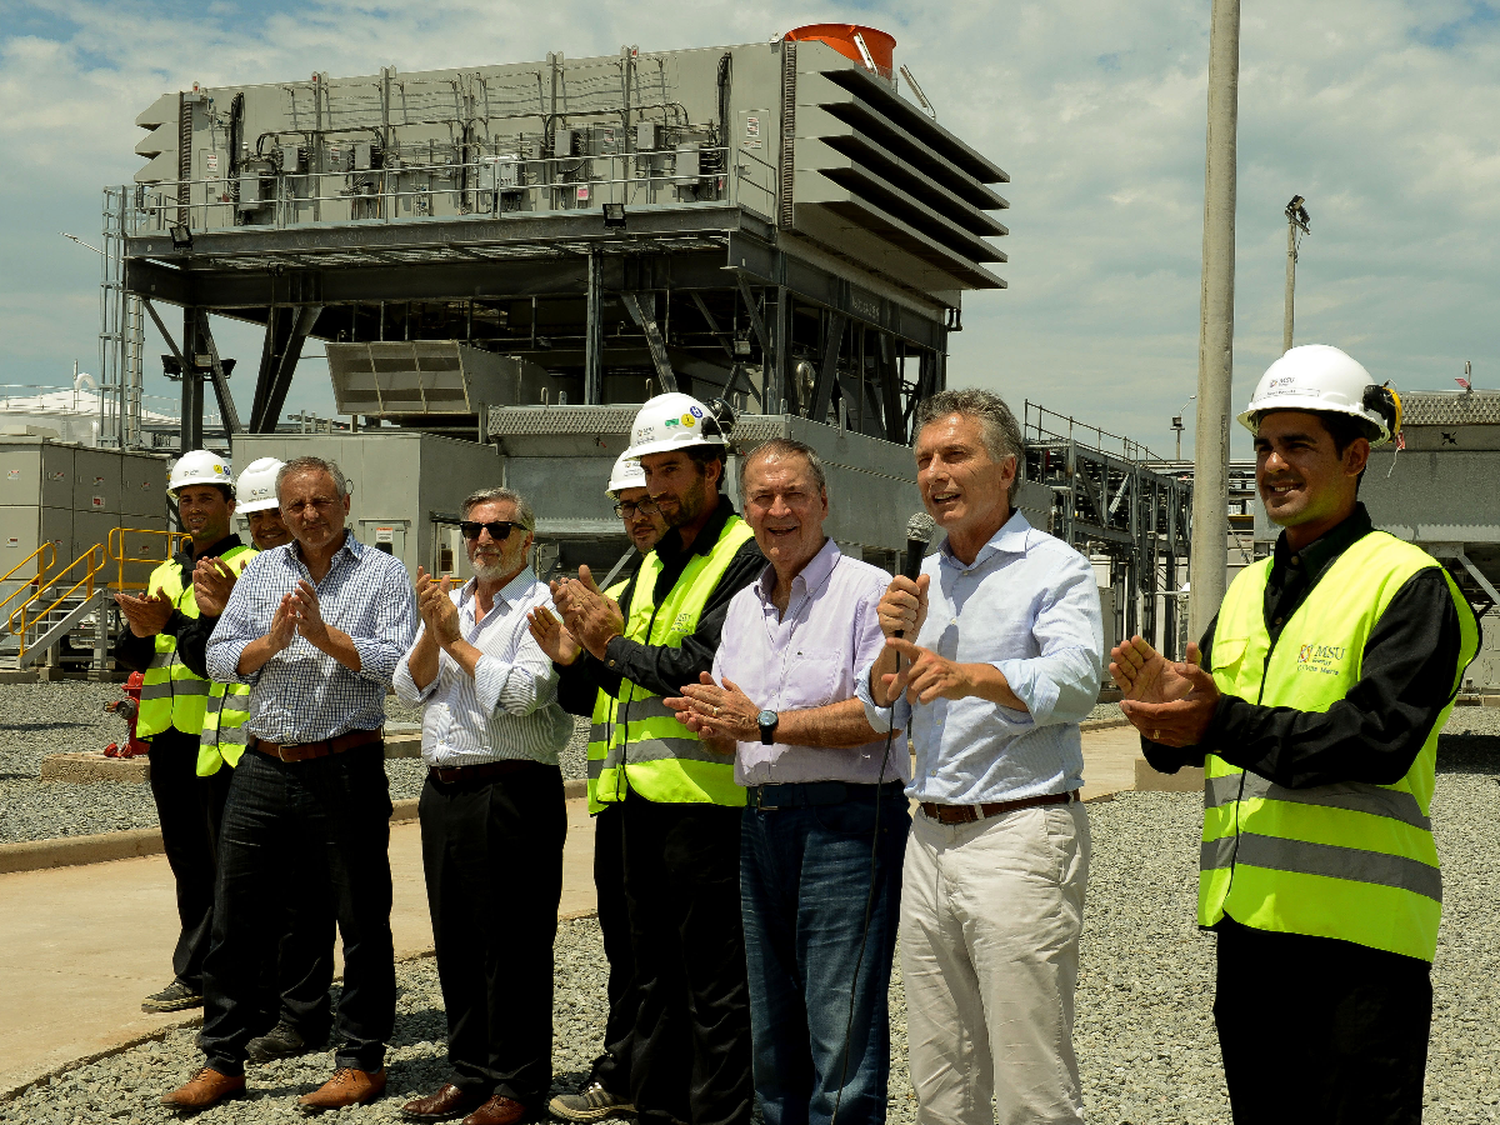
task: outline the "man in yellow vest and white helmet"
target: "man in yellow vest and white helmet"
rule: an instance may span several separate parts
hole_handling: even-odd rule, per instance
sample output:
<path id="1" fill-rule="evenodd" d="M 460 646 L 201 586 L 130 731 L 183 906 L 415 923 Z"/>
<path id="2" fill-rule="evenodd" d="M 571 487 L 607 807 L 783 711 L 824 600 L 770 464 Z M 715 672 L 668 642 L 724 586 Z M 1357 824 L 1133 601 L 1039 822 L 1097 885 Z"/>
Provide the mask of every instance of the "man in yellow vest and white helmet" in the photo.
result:
<path id="1" fill-rule="evenodd" d="M 723 426 L 707 405 L 676 392 L 654 397 L 637 412 L 626 456 L 640 460 L 649 496 L 669 528 L 616 600 L 603 597 L 588 574 L 554 585 L 554 604 L 584 653 L 561 672 L 560 699 L 579 689 L 589 698 L 601 688 L 612 700 L 603 719 L 611 734 L 593 792 L 598 803 L 622 805 L 624 884 L 640 1002 L 631 1048 L 630 1099 L 643 1123 L 702 1125 L 745 1125 L 750 1119 L 752 1098 L 748 998 L 739 890 L 739 826 L 746 795 L 733 779 L 733 759 L 708 749 L 662 702 L 710 669 L 730 600 L 761 573 L 765 563 L 750 530 L 722 493 L 727 448 Z"/>
<path id="2" fill-rule="evenodd" d="M 235 507 L 232 477 L 227 459 L 210 450 L 197 450 L 180 457 L 169 474 L 168 496 L 177 504 L 180 521 L 191 538 L 189 546 L 154 570 L 141 597 L 121 592 L 116 598 L 128 626 L 117 639 L 114 654 L 117 664 L 145 672 L 137 729 L 139 737 L 150 742 L 150 778 L 166 855 L 174 875 L 181 930 L 173 955 L 173 981 L 142 1003 L 145 1011 L 175 1011 L 202 1005 L 201 973 L 212 930 L 217 835 L 229 778 L 228 769 L 199 776 L 199 743 L 210 700 L 217 706 L 224 690 L 185 665 L 178 650 L 178 636 L 201 626 L 193 588 L 194 568 L 205 559 L 217 559 L 236 572 L 254 555 L 230 529 Z"/>
<path id="3" fill-rule="evenodd" d="M 598 920 L 609 970 L 607 985 L 608 1008 L 603 1045 L 580 1092 L 556 1095 L 548 1105 L 553 1115 L 561 1120 L 587 1122 L 634 1111 L 629 1095 L 631 1043 L 638 1007 L 623 866 L 623 806 L 621 802 L 602 803 L 597 800 L 597 783 L 611 741 L 609 719 L 614 711 L 614 697 L 599 688 L 590 699 L 585 681 L 576 680 L 574 693 L 559 698 L 563 707 L 592 720 L 587 750 L 589 768 L 588 787 L 589 812 L 595 821 L 594 866 Z M 622 453 L 614 464 L 606 491 L 639 560 L 651 552 L 667 528 L 649 497 L 641 463 Z M 545 606 L 531 612 L 530 631 L 545 653 L 559 665 L 572 664 L 580 647 Z M 618 600 L 629 582 L 629 574 L 614 585 L 606 578 L 604 596 Z M 627 554 L 613 570 L 620 571 L 631 556 Z"/>
<path id="4" fill-rule="evenodd" d="M 1190 645 L 1186 663 L 1172 663 L 1137 637 L 1113 649 L 1110 669 L 1149 762 L 1164 773 L 1201 763 L 1206 785 L 1198 921 L 1217 933 L 1217 991 L 1214 1010 L 1235 1122 L 1402 1123 L 1420 1121 L 1432 1002 L 1430 968 L 1437 942 L 1442 883 L 1429 819 L 1437 739 L 1478 642 L 1475 616 L 1447 571 L 1423 550 L 1375 529 L 1356 493 L 1371 450 L 1399 431 L 1400 401 L 1354 360 L 1333 346 L 1292 348 L 1267 370 L 1239 421 L 1255 433 L 1258 490 L 1270 519 L 1283 528 L 1272 556 L 1241 571 L 1199 645 Z"/>

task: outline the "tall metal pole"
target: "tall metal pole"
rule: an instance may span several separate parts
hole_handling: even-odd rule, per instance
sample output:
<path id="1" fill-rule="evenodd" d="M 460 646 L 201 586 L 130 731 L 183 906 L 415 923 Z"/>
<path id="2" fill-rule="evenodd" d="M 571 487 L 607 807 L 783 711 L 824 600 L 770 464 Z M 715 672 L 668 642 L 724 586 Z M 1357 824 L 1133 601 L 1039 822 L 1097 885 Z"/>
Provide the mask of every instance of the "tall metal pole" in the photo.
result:
<path id="1" fill-rule="evenodd" d="M 1238 77 L 1240 0 L 1213 0 L 1208 81 L 1206 164 L 1198 394 L 1192 522 L 1189 618 L 1189 637 L 1197 639 L 1217 612 L 1225 591 L 1227 559 L 1227 499 L 1230 401 L 1232 382 Z"/>
<path id="2" fill-rule="evenodd" d="M 1294 326 L 1294 297 L 1297 250 L 1295 241 L 1296 229 L 1294 221 L 1289 218 L 1284 309 L 1283 352 L 1289 351 L 1293 346 Z"/>

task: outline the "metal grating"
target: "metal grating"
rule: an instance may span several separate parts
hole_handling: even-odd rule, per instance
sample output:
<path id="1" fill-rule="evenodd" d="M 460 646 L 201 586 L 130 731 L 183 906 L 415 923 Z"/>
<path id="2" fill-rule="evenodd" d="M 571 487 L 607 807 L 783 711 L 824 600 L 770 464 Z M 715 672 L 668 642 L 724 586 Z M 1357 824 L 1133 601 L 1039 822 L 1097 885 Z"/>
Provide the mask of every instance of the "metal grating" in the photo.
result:
<path id="1" fill-rule="evenodd" d="M 1403 411 L 1403 426 L 1473 425 L 1500 425 L 1500 391 L 1478 391 L 1474 392 L 1412 392 L 1401 396 Z"/>
<path id="2" fill-rule="evenodd" d="M 488 433 L 490 437 L 616 434 L 629 434 L 640 404 L 620 407 L 600 406 L 509 407 L 492 409 L 489 414 Z"/>

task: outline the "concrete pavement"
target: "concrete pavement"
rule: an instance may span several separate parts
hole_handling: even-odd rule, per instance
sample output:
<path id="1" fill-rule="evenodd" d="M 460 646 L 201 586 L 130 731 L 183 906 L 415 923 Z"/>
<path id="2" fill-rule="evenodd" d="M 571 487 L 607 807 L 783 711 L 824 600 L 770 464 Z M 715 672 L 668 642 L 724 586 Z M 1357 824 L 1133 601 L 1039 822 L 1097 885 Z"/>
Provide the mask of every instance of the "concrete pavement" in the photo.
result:
<path id="1" fill-rule="evenodd" d="M 123 853 L 138 857 L 0 873 L 0 947 L 7 953 L 0 965 L 0 1101 L 53 1072 L 197 1021 L 201 1014 L 151 1015 L 139 1011 L 141 998 L 165 986 L 170 979 L 169 954 L 178 933 L 172 879 L 163 855 L 141 854 L 139 840 Z M 394 885 L 392 925 L 398 959 L 430 954 L 432 947 L 414 802 L 400 802 L 391 833 L 390 855 Z M 1130 728 L 1089 726 L 1084 735 L 1086 799 L 1093 800 L 1135 786 L 1139 743 Z M 564 889 L 559 914 L 564 920 L 593 914 L 595 907 L 592 868 L 594 833 L 583 798 L 568 799 L 568 836 L 564 854 Z M 75 855 L 108 854 L 107 842 Z"/>

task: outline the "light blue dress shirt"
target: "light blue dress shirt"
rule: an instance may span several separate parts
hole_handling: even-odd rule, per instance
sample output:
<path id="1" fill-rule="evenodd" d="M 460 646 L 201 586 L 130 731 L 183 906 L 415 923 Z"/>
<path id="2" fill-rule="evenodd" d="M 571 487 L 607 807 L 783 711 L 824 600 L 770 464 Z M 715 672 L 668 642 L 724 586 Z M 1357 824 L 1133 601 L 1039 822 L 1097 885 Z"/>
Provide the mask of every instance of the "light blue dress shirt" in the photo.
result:
<path id="1" fill-rule="evenodd" d="M 907 795 L 922 801 L 969 805 L 1069 792 L 1083 785 L 1080 723 L 1095 705 L 1101 681 L 1103 641 L 1100 604 L 1093 568 L 1082 555 L 1052 536 L 1033 528 L 1018 511 L 979 551 L 972 565 L 964 565 L 945 544 L 923 561 L 922 572 L 931 576 L 927 615 L 915 643 L 959 663 L 991 663 L 1000 670 L 1029 713 L 974 698 L 912 706 L 902 697 L 894 706 L 894 726 L 908 726 L 916 757 L 915 775 Z M 892 708 L 875 706 L 868 686 L 872 660 L 863 668 L 855 686 L 873 728 L 886 731 L 892 724 Z"/>
<path id="2" fill-rule="evenodd" d="M 424 705 L 422 755 L 429 767 L 454 768 L 507 759 L 530 760 L 553 766 L 574 730 L 572 720 L 556 702 L 557 672 L 530 634 L 526 615 L 537 606 L 553 607 L 548 588 L 526 567 L 496 594 L 490 613 L 476 623 L 476 579 L 450 594 L 458 610 L 460 635 L 482 653 L 471 678 L 453 658 L 439 649 L 439 674 L 424 688 L 417 688 L 410 671 L 410 652 L 399 661 L 394 677 L 395 693 L 408 706 Z"/>
<path id="3" fill-rule="evenodd" d="M 381 728 L 385 720 L 384 701 L 398 660 L 409 648 L 418 620 L 413 589 L 404 565 L 394 556 L 362 544 L 347 532 L 322 582 L 314 583 L 295 542 L 260 553 L 244 568 L 207 646 L 207 666 L 212 680 L 251 684 L 247 731 L 261 740 L 282 744 L 325 740 L 353 730 Z M 323 621 L 349 635 L 362 663 L 358 673 L 350 670 L 299 635 L 256 672 L 241 676 L 237 667 L 244 647 L 267 633 L 283 595 L 294 591 L 300 579 L 314 584 Z"/>

